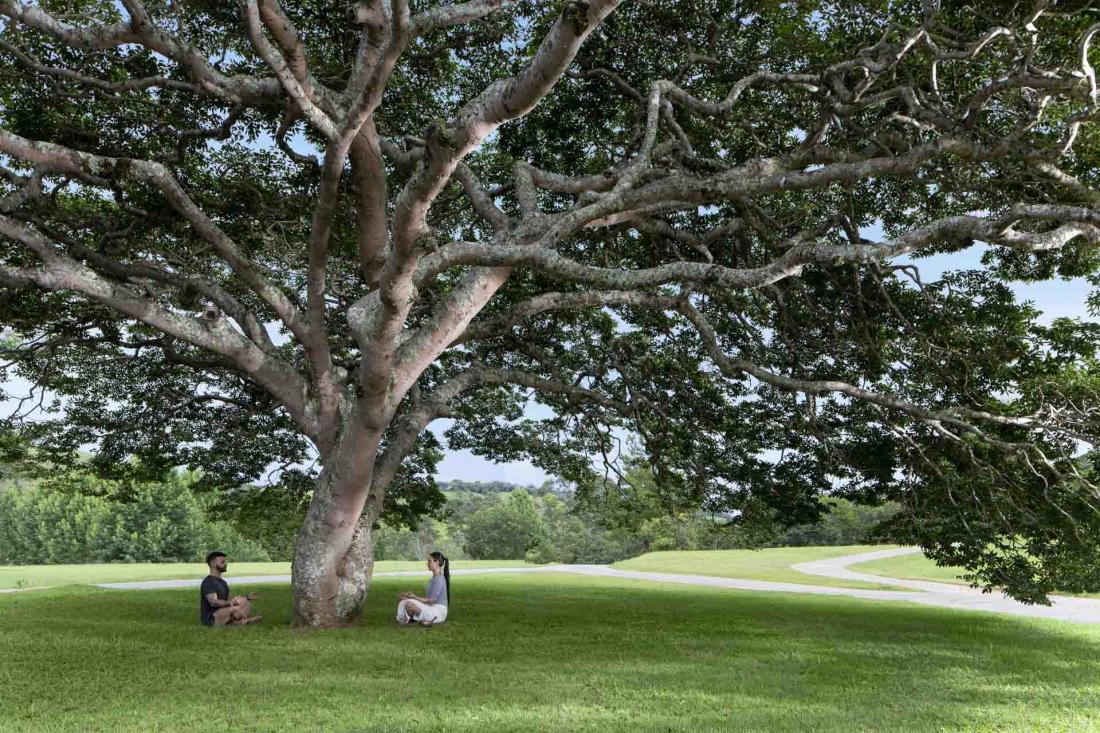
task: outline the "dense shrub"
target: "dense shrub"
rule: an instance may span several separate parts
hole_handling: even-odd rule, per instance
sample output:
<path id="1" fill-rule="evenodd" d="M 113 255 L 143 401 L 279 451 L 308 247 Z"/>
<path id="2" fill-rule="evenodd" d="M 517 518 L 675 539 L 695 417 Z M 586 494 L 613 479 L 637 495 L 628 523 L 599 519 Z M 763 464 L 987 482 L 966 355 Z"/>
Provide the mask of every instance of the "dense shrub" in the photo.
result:
<path id="1" fill-rule="evenodd" d="M 235 560 L 250 561 L 268 560 L 269 556 L 258 544 L 244 538 L 228 523 L 208 520 L 201 500 L 190 491 L 186 478 L 181 476 L 159 483 L 143 483 L 130 486 L 126 500 L 58 490 L 54 487 L 40 486 L 0 491 L 0 564 L 45 564 L 101 562 L 189 562 L 201 560 L 213 547 L 228 552 Z"/>
<path id="2" fill-rule="evenodd" d="M 528 552 L 549 541 L 547 525 L 534 498 L 524 489 L 515 489 L 503 501 L 479 510 L 470 516 L 466 523 L 466 536 L 465 549 L 471 557 L 479 559 L 523 559 Z"/>
<path id="3" fill-rule="evenodd" d="M 297 479 L 270 486 L 242 486 L 219 497 L 208 514 L 230 524 L 244 537 L 251 540 L 261 547 L 273 560 L 288 561 L 292 559 L 297 535 L 305 517 L 309 499 L 308 489 L 313 488 L 303 480 Z"/>
<path id="4" fill-rule="evenodd" d="M 777 537 L 771 544 L 777 546 L 805 546 L 810 545 L 833 546 L 864 544 L 876 541 L 884 523 L 898 512 L 899 506 L 893 502 L 876 507 L 859 505 L 843 498 L 832 498 L 824 501 L 829 509 L 817 523 L 792 527 Z"/>
<path id="5" fill-rule="evenodd" d="M 387 526 L 378 527 L 372 534 L 375 560 L 424 560 L 429 552 L 442 551 L 450 560 L 461 560 L 467 557 L 463 547 L 451 537 L 451 527 L 448 523 L 423 517 L 415 531 Z"/>
<path id="6" fill-rule="evenodd" d="M 23 480 L 0 482 L 0 564 L 197 561 L 211 548 L 223 549 L 237 560 L 290 560 L 309 494 L 293 486 L 243 487 L 216 498 L 192 492 L 195 476 L 180 473 L 160 483 L 108 481 L 80 473 L 36 483 Z M 723 549 L 766 545 L 855 544 L 871 541 L 873 530 L 897 510 L 895 506 L 862 507 L 842 499 L 829 499 L 829 510 L 819 523 L 754 534 L 738 523 L 697 513 L 672 515 L 644 505 L 626 513 L 611 514 L 606 507 L 579 506 L 573 496 L 545 488 L 531 492 L 518 487 L 504 494 L 497 484 L 457 483 L 462 489 L 448 492 L 445 518 L 423 518 L 415 531 L 382 526 L 373 533 L 376 560 L 416 560 L 437 549 L 454 559 L 521 559 L 541 563 L 610 563 L 653 550 Z"/>

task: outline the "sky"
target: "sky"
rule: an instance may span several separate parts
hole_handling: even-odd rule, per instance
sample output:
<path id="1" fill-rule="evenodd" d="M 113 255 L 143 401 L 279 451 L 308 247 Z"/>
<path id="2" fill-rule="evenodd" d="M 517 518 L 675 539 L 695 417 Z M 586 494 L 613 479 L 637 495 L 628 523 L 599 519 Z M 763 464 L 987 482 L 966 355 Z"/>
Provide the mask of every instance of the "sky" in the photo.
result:
<path id="1" fill-rule="evenodd" d="M 448 451 L 436 471 L 439 480 L 497 480 L 523 484 L 537 485 L 550 477 L 543 471 L 527 461 L 496 464 L 474 455 L 469 450 Z M 1032 301 L 1043 314 L 1042 320 L 1048 322 L 1055 317 L 1070 317 L 1089 318 L 1084 303 L 1091 288 L 1084 280 L 1078 280 L 1037 283 L 1015 283 L 1014 288 L 1019 298 Z M 929 281 L 935 280 L 946 269 L 958 269 L 980 267 L 981 246 L 975 246 L 963 252 L 950 255 L 940 255 L 915 261 L 920 268 L 922 279 Z M 2 386 L 4 393 L 20 396 L 26 393 L 29 385 L 19 380 L 14 380 Z M 300 151 L 318 153 L 299 132 L 291 136 L 291 145 Z M 450 421 L 440 420 L 429 428 L 441 438 Z M 14 409 L 15 400 L 0 401 L 0 414 L 7 415 Z M 877 227 L 870 227 L 866 235 L 873 240 L 881 238 L 882 231 Z M 274 147 L 271 139 L 261 139 L 252 142 L 258 147 Z"/>
<path id="2" fill-rule="evenodd" d="M 437 470 L 437 480 L 485 481 L 494 480 L 526 485 L 539 485 L 549 477 L 543 470 L 526 461 L 495 464 L 466 450 L 447 451 Z M 1082 279 L 1029 283 L 1014 283 L 1013 288 L 1019 298 L 1031 301 L 1043 313 L 1041 320 L 1046 323 L 1057 317 L 1072 317 L 1093 320 L 1086 311 L 1085 302 L 1090 290 L 1089 284 Z M 976 268 L 981 266 L 979 260 L 983 249 L 979 244 L 963 252 L 941 255 L 911 261 L 920 267 L 922 280 L 929 281 L 937 279 L 945 270 Z M 13 380 L 2 386 L 5 393 L 16 395 L 25 394 L 29 385 L 19 380 Z M 441 438 L 451 421 L 439 420 L 429 428 Z M 4 415 L 10 414 L 15 405 L 13 399 L 0 404 Z M 868 235 L 875 237 L 879 232 L 869 231 Z"/>
<path id="3" fill-rule="evenodd" d="M 550 477 L 541 469 L 526 461 L 509 463 L 495 464 L 466 450 L 448 451 L 438 467 L 436 476 L 437 480 L 490 481 L 503 481 L 515 484 L 537 486 Z M 31 385 L 23 379 L 9 379 L 2 387 L 2 392 L 13 397 L 6 400 L 0 400 L 0 415 L 8 416 L 16 409 L 19 396 L 26 395 Z M 451 420 L 440 420 L 429 427 L 443 442 L 443 433 L 450 426 Z"/>
<path id="4" fill-rule="evenodd" d="M 495 464 L 467 450 L 456 451 L 449 450 L 437 468 L 436 480 L 491 481 L 502 481 L 516 484 L 537 486 L 550 477 L 547 473 L 528 461 Z M 451 424 L 451 420 L 439 420 L 428 428 L 443 440 L 443 433 Z"/>
<path id="5" fill-rule="evenodd" d="M 1019 300 L 1032 302 L 1035 307 L 1042 312 L 1039 320 L 1048 325 L 1055 318 L 1068 317 L 1091 321 L 1098 320 L 1087 314 L 1086 301 L 1093 287 L 1082 277 L 1066 280 L 1061 279 L 1039 282 L 1013 282 L 1009 283 Z M 919 267 L 922 282 L 936 281 L 946 270 L 979 269 L 983 267 L 980 262 L 981 255 L 989 247 L 979 243 L 964 251 L 950 254 L 941 254 L 919 259 L 905 257 L 896 259 L 897 263 L 911 262 Z"/>

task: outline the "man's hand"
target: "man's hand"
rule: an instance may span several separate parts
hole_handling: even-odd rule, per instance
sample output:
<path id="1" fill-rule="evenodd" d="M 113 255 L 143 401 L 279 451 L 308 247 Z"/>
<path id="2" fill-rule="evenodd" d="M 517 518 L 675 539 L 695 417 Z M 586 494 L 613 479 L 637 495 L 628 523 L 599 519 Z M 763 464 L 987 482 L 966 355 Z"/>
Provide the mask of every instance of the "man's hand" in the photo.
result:
<path id="1" fill-rule="evenodd" d="M 399 599 L 404 600 L 406 600 L 412 597 L 412 593 L 407 591 L 400 593 L 399 598 Z"/>
<path id="2" fill-rule="evenodd" d="M 256 592 L 251 592 L 244 596 L 245 600 L 250 601 L 254 600 L 260 595 Z"/>

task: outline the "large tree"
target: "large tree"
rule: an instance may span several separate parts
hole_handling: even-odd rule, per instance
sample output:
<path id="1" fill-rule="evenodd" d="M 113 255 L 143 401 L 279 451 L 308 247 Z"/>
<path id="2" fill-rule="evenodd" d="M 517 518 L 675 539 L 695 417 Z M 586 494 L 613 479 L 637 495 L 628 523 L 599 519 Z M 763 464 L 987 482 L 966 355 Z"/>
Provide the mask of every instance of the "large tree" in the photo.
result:
<path id="1" fill-rule="evenodd" d="M 1091 462 L 1078 456 L 1096 435 L 1092 365 L 1097 333 L 1087 322 L 1042 323 L 1005 283 L 1093 275 L 1097 269 L 1098 92 L 1090 45 L 1098 29 L 1086 3 L 783 3 L 772 0 L 564 0 L 162 1 L 0 0 L 0 316 L 14 342 L 6 350 L 22 375 L 64 397 L 64 417 L 23 427 L 42 448 L 98 443 L 101 470 L 186 464 L 203 468 L 214 485 L 257 478 L 273 460 L 289 466 L 315 456 L 319 468 L 284 472 L 313 484 L 292 567 L 297 623 L 332 626 L 358 616 L 372 573 L 371 529 L 385 512 L 415 515 L 439 502 L 429 477 L 440 446 L 426 427 L 444 415 L 455 420 L 448 442 L 503 460 L 525 455 L 592 492 L 630 487 L 602 477 L 624 431 L 638 436 L 668 506 L 701 506 L 737 517 L 803 521 L 816 515 L 823 492 L 902 501 L 900 528 L 942 559 L 965 562 L 980 580 L 1037 601 L 1053 586 L 1094 586 L 1080 560 L 1100 566 Z M 967 267 L 922 280 L 914 256 L 956 252 Z M 553 411 L 524 412 L 532 397 Z"/>

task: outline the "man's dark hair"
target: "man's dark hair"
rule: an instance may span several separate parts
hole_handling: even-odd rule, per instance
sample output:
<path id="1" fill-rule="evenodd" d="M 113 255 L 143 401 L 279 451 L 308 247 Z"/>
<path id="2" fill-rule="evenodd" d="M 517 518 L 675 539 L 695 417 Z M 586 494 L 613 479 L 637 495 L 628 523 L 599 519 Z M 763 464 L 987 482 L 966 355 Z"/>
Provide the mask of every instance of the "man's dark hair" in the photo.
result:
<path id="1" fill-rule="evenodd" d="M 210 565 L 212 561 L 218 557 L 226 557 L 226 553 L 219 551 L 214 551 L 209 553 L 206 557 L 206 564 Z"/>

